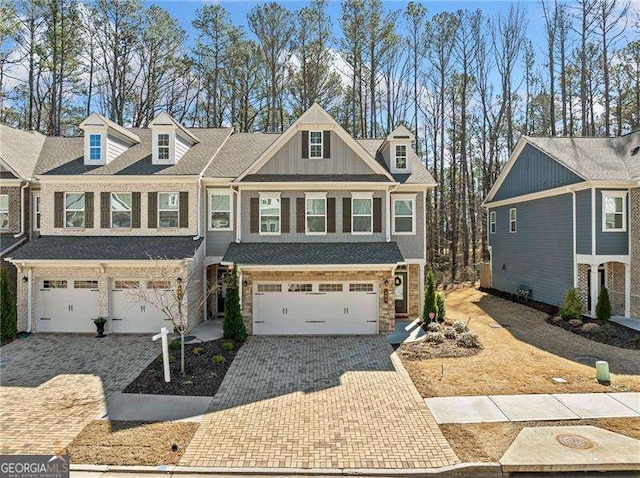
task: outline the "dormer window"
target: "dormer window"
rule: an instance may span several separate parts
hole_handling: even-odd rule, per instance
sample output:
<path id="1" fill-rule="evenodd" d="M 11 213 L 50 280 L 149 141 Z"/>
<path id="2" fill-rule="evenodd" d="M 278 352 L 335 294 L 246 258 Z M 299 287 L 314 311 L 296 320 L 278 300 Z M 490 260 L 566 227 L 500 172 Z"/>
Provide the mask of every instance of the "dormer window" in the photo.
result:
<path id="1" fill-rule="evenodd" d="M 398 144 L 394 146 L 395 156 L 395 168 L 398 170 L 407 170 L 407 145 L 403 144 Z"/>
<path id="2" fill-rule="evenodd" d="M 90 134 L 89 141 L 89 156 L 90 160 L 98 161 L 102 160 L 102 138 L 101 134 Z"/>
<path id="3" fill-rule="evenodd" d="M 319 159 L 323 158 L 323 131 L 309 131 L 309 159 Z"/>
<path id="4" fill-rule="evenodd" d="M 164 161 L 168 161 L 170 158 L 170 135 L 167 133 L 159 133 L 157 139 L 158 155 L 158 159 Z"/>
<path id="5" fill-rule="evenodd" d="M 167 113 L 161 112 L 148 124 L 152 132 L 152 164 L 165 165 L 174 165 L 188 152 L 191 147 L 198 143 L 198 139 L 186 128 L 181 125 Z"/>

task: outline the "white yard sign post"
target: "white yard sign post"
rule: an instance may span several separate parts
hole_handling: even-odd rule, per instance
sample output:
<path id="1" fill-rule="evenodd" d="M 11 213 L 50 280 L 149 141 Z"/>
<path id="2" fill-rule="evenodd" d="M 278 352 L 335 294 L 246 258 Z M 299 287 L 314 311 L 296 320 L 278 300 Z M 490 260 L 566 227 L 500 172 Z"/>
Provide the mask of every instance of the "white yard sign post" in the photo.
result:
<path id="1" fill-rule="evenodd" d="M 161 339 L 162 347 L 163 360 L 164 370 L 164 376 L 165 382 L 170 382 L 169 354 L 168 345 L 168 336 L 169 332 L 166 327 L 162 327 L 160 333 L 152 337 L 153 341 Z"/>

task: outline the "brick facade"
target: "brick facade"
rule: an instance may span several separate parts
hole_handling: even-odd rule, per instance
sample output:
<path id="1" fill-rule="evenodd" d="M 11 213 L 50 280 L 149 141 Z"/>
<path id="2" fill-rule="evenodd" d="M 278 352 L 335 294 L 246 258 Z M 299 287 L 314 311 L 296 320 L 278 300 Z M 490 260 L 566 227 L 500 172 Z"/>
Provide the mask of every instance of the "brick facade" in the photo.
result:
<path id="1" fill-rule="evenodd" d="M 606 264 L 606 270 L 607 282 L 606 286 L 609 292 L 611 305 L 612 315 L 624 316 L 625 312 L 626 297 L 625 296 L 625 265 L 617 262 L 610 262 Z"/>
<path id="2" fill-rule="evenodd" d="M 589 279 L 590 267 L 585 264 L 578 264 L 578 288 L 579 295 L 583 305 L 583 314 L 586 315 L 591 314 L 588 308 L 589 292 L 588 283 Z"/>
<path id="3" fill-rule="evenodd" d="M 253 312 L 252 308 L 253 302 L 253 281 L 286 281 L 290 280 L 301 281 L 316 281 L 320 280 L 333 281 L 370 281 L 374 280 L 378 282 L 379 288 L 379 334 L 390 334 L 395 328 L 395 304 L 393 282 L 393 276 L 391 270 L 381 270 L 379 271 L 242 271 L 242 313 L 247 332 L 252 335 Z M 387 291 L 387 300 L 385 303 L 385 291 Z M 386 279 L 389 285 L 384 285 Z"/>
<path id="4" fill-rule="evenodd" d="M 9 187 L 0 187 L 0 194 L 4 194 L 8 195 L 9 209 L 9 229 L 5 230 L 1 232 L 9 232 L 16 233 L 20 232 L 22 219 L 21 214 L 21 186 L 11 186 Z M 27 207 L 26 211 L 28 211 L 28 194 L 25 193 L 25 206 Z M 28 217 L 25 217 L 25 232 L 28 228 Z"/>
<path id="5" fill-rule="evenodd" d="M 408 264 L 408 297 L 409 301 L 408 306 L 408 314 L 411 319 L 417 318 L 421 315 L 420 304 L 420 298 L 422 291 L 422 287 L 420 281 L 420 264 Z"/>

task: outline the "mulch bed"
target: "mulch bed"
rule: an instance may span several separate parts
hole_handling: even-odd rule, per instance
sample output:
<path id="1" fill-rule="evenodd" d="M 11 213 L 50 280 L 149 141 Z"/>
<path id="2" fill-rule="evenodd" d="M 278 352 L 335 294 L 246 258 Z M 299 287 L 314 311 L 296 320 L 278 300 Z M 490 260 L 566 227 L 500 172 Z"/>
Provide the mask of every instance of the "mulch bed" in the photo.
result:
<path id="1" fill-rule="evenodd" d="M 186 376 L 180 375 L 180 350 L 168 350 L 173 359 L 170 363 L 171 382 L 165 383 L 163 373 L 163 363 L 161 354 L 125 388 L 124 393 L 199 396 L 214 396 L 223 380 L 241 344 L 236 344 L 233 350 L 228 351 L 223 349 L 222 344 L 229 341 L 225 339 L 219 339 L 214 341 L 185 345 L 185 362 Z M 222 363 L 214 363 L 211 358 L 216 355 L 222 355 L 226 360 Z"/>
<path id="2" fill-rule="evenodd" d="M 444 358 L 449 358 L 466 357 L 475 355 L 482 350 L 478 348 L 470 348 L 460 347 L 456 345 L 455 340 L 446 339 L 443 343 L 439 344 L 431 343 L 424 340 L 418 342 L 403 344 L 398 347 L 396 352 L 401 359 L 409 361 L 419 361 L 427 359 Z"/>
<path id="3" fill-rule="evenodd" d="M 555 306 L 529 299 L 525 299 L 521 296 L 489 288 L 484 288 L 480 287 L 479 290 L 486 293 L 517 303 L 527 306 L 547 314 L 550 316 L 554 316 L 558 314 L 559 308 Z"/>

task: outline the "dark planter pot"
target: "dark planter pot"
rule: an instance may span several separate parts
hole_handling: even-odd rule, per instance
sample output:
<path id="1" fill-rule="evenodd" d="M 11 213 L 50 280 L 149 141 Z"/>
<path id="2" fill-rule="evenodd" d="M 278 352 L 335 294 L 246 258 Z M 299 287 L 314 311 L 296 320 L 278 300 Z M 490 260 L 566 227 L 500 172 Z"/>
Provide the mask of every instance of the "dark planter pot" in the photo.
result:
<path id="1" fill-rule="evenodd" d="M 97 338 L 101 338 L 105 337 L 104 333 L 105 327 L 106 324 L 96 324 L 97 332 Z"/>

